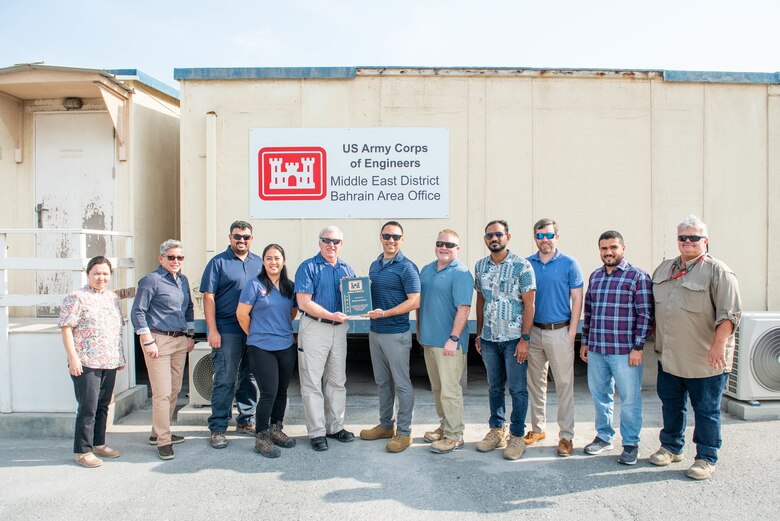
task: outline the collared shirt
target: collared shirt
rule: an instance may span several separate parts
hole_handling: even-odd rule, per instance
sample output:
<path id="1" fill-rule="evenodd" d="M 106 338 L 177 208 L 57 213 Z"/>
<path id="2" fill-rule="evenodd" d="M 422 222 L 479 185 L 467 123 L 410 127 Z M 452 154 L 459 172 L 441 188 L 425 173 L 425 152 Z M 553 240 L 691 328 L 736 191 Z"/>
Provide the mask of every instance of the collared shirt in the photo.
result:
<path id="1" fill-rule="evenodd" d="M 651 329 L 653 309 L 653 296 L 651 279 L 647 273 L 633 266 L 623 258 L 610 275 L 603 265 L 590 275 L 588 287 L 584 301 L 584 320 L 581 343 L 590 351 L 603 355 L 626 355 L 635 347 L 642 349 Z"/>
<path id="2" fill-rule="evenodd" d="M 277 288 L 271 287 L 270 291 L 257 278 L 253 278 L 241 292 L 239 302 L 252 306 L 250 313 L 250 326 L 246 344 L 268 351 L 279 351 L 290 347 L 293 343 L 293 331 L 291 313 L 295 303 L 294 295 L 290 298 L 283 296 Z"/>
<path id="3" fill-rule="evenodd" d="M 570 290 L 583 287 L 584 283 L 580 266 L 574 258 L 556 250 L 555 256 L 546 263 L 542 262 L 539 252 L 526 258 L 530 262 L 535 273 L 537 290 L 535 301 L 535 312 L 534 321 L 538 323 L 556 323 L 571 320 L 571 301 Z"/>
<path id="4" fill-rule="evenodd" d="M 423 267 L 420 274 L 421 292 L 419 339 L 420 344 L 427 346 L 443 348 L 451 333 L 458 306 L 470 306 L 473 294 L 474 280 L 467 267 L 456 259 L 440 270 L 437 269 L 437 260 Z M 468 347 L 468 327 L 464 327 L 459 340 L 459 345 L 466 354 Z"/>
<path id="5" fill-rule="evenodd" d="M 522 324 L 524 309 L 522 294 L 536 289 L 535 275 L 533 269 L 527 260 L 507 250 L 507 256 L 498 264 L 494 263 L 491 256 L 480 259 L 475 265 L 475 290 L 482 293 L 484 300 L 481 339 L 493 342 L 502 342 L 520 339 L 522 335 Z"/>
<path id="6" fill-rule="evenodd" d="M 202 293 L 208 292 L 214 294 L 215 308 L 215 317 L 217 328 L 220 333 L 240 334 L 242 332 L 236 316 L 236 310 L 241 292 L 249 280 L 257 277 L 262 267 L 262 259 L 249 251 L 244 261 L 238 257 L 229 245 L 225 251 L 214 256 L 206 265 L 199 288 Z"/>
<path id="7" fill-rule="evenodd" d="M 400 250 L 396 256 L 386 262 L 382 253 L 370 266 L 369 273 L 373 308 L 385 310 L 391 309 L 407 300 L 409 294 L 420 293 L 421 289 L 420 285 L 419 270 L 415 264 L 404 256 Z M 402 333 L 410 330 L 409 312 L 398 315 L 370 320 L 370 330 L 377 333 Z"/>
<path id="8" fill-rule="evenodd" d="M 304 261 L 296 270 L 294 289 L 296 293 L 307 293 L 312 295 L 312 301 L 321 306 L 329 312 L 342 312 L 341 279 L 347 277 L 356 277 L 353 269 L 345 262 L 338 258 L 333 267 L 319 254 Z"/>
<path id="9" fill-rule="evenodd" d="M 60 311 L 58 327 L 73 327 L 74 347 L 83 366 L 94 369 L 114 369 L 126 365 L 123 349 L 122 336 L 123 321 L 119 298 L 113 291 L 107 290 L 98 292 L 89 285 L 68 294 L 64 300 Z"/>
<path id="10" fill-rule="evenodd" d="M 726 357 L 727 363 L 725 371 L 711 368 L 708 361 L 708 353 L 715 335 L 715 329 L 721 322 L 728 320 L 732 322 L 736 332 L 741 316 L 741 303 L 737 280 L 733 271 L 724 263 L 706 254 L 702 260 L 683 263 L 680 257 L 662 262 L 655 271 L 652 278 L 655 309 L 655 330 L 656 350 L 659 354 L 659 360 L 665 372 L 684 378 L 701 378 L 715 376 L 731 370 L 734 350 L 734 333 L 726 341 Z M 683 276 L 674 277 L 687 269 Z"/>
<path id="11" fill-rule="evenodd" d="M 139 281 L 136 294 L 131 313 L 131 319 L 137 334 L 144 334 L 152 330 L 169 332 L 186 331 L 194 329 L 194 314 L 188 279 L 181 272 L 176 278 L 161 266 L 156 270 L 145 276 Z"/>

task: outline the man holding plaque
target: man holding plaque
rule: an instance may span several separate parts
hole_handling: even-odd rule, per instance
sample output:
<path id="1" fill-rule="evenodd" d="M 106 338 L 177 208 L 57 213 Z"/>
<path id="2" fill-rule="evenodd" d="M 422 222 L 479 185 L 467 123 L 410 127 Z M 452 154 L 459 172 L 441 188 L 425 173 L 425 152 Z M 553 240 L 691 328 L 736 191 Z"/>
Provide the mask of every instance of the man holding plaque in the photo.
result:
<path id="1" fill-rule="evenodd" d="M 381 228 L 380 241 L 384 252 L 370 265 L 371 295 L 375 308 L 365 315 L 370 319 L 369 345 L 375 381 L 378 385 L 380 424 L 360 432 L 361 439 L 370 440 L 393 438 L 386 444 L 386 451 L 393 453 L 402 452 L 412 444 L 411 427 L 414 403 L 413 389 L 410 376 L 409 360 L 412 342 L 409 313 L 419 307 L 420 293 L 420 281 L 418 267 L 403 255 L 400 248 L 403 242 L 403 229 L 400 223 L 391 220 Z M 395 427 L 393 418 L 396 399 L 398 404 L 397 423 Z"/>
<path id="2" fill-rule="evenodd" d="M 343 241 L 343 235 L 340 229 L 334 226 L 327 226 L 319 234 L 320 253 L 300 264 L 295 277 L 295 289 L 298 307 L 302 314 L 300 321 L 298 337 L 298 358 L 300 383 L 306 426 L 313 450 L 323 451 L 328 449 L 327 437 L 344 443 L 353 441 L 354 434 L 344 429 L 346 394 L 346 366 L 348 315 L 342 312 L 341 280 L 355 276 L 353 269 L 338 257 Z"/>
<path id="3" fill-rule="evenodd" d="M 424 439 L 431 443 L 431 451 L 435 453 L 448 453 L 462 448 L 464 427 L 463 416 L 464 407 L 461 380 L 465 368 L 469 334 L 467 326 L 474 286 L 474 280 L 467 267 L 457 259 L 459 248 L 459 236 L 454 230 L 446 229 L 439 233 L 435 245 L 436 260 L 423 267 L 420 275 L 421 285 L 421 298 L 417 324 L 418 339 L 424 350 L 424 356 L 434 398 L 437 415 L 440 419 L 440 427 L 424 434 Z"/>

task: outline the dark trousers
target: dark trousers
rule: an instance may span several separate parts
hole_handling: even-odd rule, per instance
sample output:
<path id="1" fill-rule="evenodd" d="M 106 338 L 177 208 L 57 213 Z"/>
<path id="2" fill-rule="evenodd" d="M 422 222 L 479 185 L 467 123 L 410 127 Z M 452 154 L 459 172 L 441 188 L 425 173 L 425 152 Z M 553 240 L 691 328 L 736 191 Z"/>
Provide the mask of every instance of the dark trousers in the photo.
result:
<path id="1" fill-rule="evenodd" d="M 101 446 L 105 444 L 108 410 L 115 383 L 116 369 L 95 369 L 84 367 L 81 376 L 71 376 L 74 386 L 75 396 L 78 403 L 74 437 L 74 453 L 90 453 L 95 445 Z"/>
<path id="2" fill-rule="evenodd" d="M 267 351 L 255 346 L 250 345 L 247 350 L 250 366 L 255 379 L 259 383 L 260 397 L 257 404 L 256 413 L 256 432 L 262 432 L 269 429 L 270 422 L 282 424 L 287 403 L 287 390 L 294 369 L 297 356 L 295 348 L 291 346 L 287 349 L 276 351 Z"/>

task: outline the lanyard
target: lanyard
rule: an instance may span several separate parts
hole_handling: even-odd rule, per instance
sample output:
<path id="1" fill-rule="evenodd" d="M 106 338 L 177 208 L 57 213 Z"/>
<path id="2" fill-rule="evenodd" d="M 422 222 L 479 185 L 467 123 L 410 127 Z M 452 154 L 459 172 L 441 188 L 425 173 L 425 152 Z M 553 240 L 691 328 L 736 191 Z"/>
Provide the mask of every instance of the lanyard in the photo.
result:
<path id="1" fill-rule="evenodd" d="M 675 280 L 682 277 L 690 271 L 697 264 L 702 261 L 706 254 L 703 254 L 693 263 L 675 275 L 671 277 L 671 273 L 674 269 L 675 265 L 673 265 L 670 271 L 671 280 Z"/>

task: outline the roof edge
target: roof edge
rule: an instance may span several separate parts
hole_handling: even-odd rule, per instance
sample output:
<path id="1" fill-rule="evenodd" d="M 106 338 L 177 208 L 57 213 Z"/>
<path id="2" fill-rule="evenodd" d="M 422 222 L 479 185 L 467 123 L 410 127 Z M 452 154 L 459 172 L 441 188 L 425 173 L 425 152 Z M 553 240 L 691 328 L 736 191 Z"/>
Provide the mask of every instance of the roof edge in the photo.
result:
<path id="1" fill-rule="evenodd" d="M 175 80 L 229 80 L 252 79 L 352 79 L 356 77 L 356 67 L 239 67 L 237 68 L 174 68 L 174 76 Z"/>
<path id="2" fill-rule="evenodd" d="M 749 72 L 702 71 L 691 71 L 663 70 L 664 81 L 675 82 L 721 83 L 769 84 L 780 84 L 780 72 L 771 73 Z"/>
<path id="3" fill-rule="evenodd" d="M 119 79 L 134 79 L 147 86 L 171 97 L 177 100 L 180 100 L 180 94 L 179 90 L 137 69 L 107 69 L 106 72 L 115 75 Z"/>

